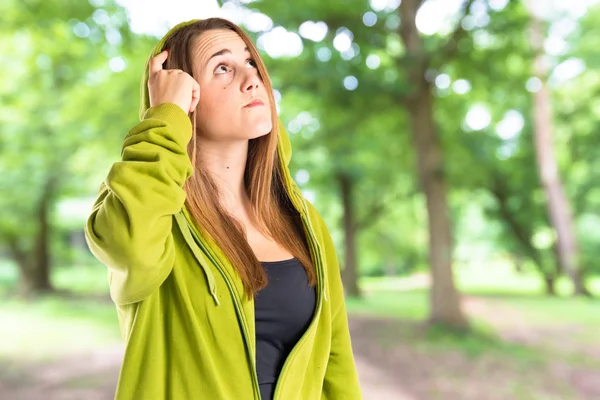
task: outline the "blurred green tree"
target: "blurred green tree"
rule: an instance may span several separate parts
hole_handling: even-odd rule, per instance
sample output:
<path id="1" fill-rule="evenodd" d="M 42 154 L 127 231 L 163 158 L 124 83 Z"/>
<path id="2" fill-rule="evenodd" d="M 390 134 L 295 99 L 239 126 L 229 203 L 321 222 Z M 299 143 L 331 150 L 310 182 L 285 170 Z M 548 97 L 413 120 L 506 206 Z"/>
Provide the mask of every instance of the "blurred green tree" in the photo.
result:
<path id="1" fill-rule="evenodd" d="M 536 152 L 539 177 L 546 193 L 547 208 L 552 227 L 556 234 L 556 245 L 559 265 L 561 269 L 567 273 L 574 285 L 574 294 L 579 295 L 591 295 L 584 284 L 584 278 L 581 272 L 577 239 L 570 204 L 561 179 L 558 164 L 556 159 L 553 135 L 554 125 L 554 119 L 552 111 L 552 102 L 547 82 L 549 69 L 545 58 L 544 43 L 546 36 L 546 27 L 543 21 L 536 13 L 536 5 L 530 0 L 526 1 L 530 16 L 530 40 L 535 56 L 533 70 L 534 76 L 539 79 L 540 87 L 533 95 L 534 99 L 533 114 Z"/>
<path id="2" fill-rule="evenodd" d="M 269 57 L 267 50 L 266 59 L 275 88 L 283 92 L 280 114 L 286 122 L 294 143 L 293 169 L 302 168 L 302 173 L 310 172 L 309 182 L 300 182 L 304 189 L 318 191 L 320 207 L 328 214 L 335 213 L 340 217 L 343 236 L 342 276 L 348 296 L 358 297 L 359 235 L 378 222 L 394 206 L 401 195 L 409 193 L 412 180 L 409 167 L 411 159 L 410 146 L 405 136 L 397 134 L 405 124 L 403 115 L 391 106 L 402 89 L 394 72 L 393 60 L 380 48 L 379 37 L 374 45 L 369 42 L 369 28 L 363 25 L 345 4 L 300 4 L 284 8 L 273 2 L 251 3 L 252 9 L 256 9 L 288 27 L 315 23 L 306 19 L 311 13 L 322 16 L 327 25 L 320 38 L 305 38 L 302 53 L 296 57 Z M 336 51 L 331 44 L 340 37 L 348 42 L 345 51 Z M 364 61 L 369 54 L 373 61 L 372 68 L 365 68 Z M 388 72 L 386 79 L 382 79 L 382 71 Z M 259 35 L 257 39 L 260 47 L 262 40 Z"/>
<path id="3" fill-rule="evenodd" d="M 598 274 L 600 269 L 600 187 L 597 183 L 600 179 L 600 159 L 598 153 L 600 146 L 600 136 L 598 132 L 600 128 L 600 56 L 597 49 L 600 44 L 600 26 L 597 22 L 600 18 L 600 4 L 589 8 L 586 14 L 575 27 L 567 39 L 568 49 L 556 62 L 579 66 L 578 74 L 568 81 L 553 90 L 555 120 L 555 142 L 559 151 L 558 158 L 561 175 L 569 177 L 564 182 L 565 188 L 572 203 L 572 209 L 576 219 L 576 226 L 580 247 L 579 264 L 585 275 Z"/>
<path id="4" fill-rule="evenodd" d="M 110 2 L 96 1 L 98 8 L 86 2 L 9 1 L 2 2 L 0 9 L 5 21 L 0 29 L 0 51 L 4 67 L 0 73 L 3 84 L 0 90 L 0 99 L 3 106 L 0 112 L 0 200 L 0 243 L 18 266 L 20 274 L 19 289 L 24 295 L 52 290 L 50 275 L 52 260 L 50 244 L 53 233 L 55 206 L 60 199 L 87 193 L 92 185 L 98 188 L 98 166 L 106 163 L 106 146 L 123 137 L 124 121 L 134 121 L 138 104 L 138 85 L 126 63 L 139 56 L 139 50 L 133 44 L 125 12 Z"/>
<path id="5" fill-rule="evenodd" d="M 458 40 L 467 33 L 459 23 L 451 37 L 432 37 L 426 44 L 416 28 L 415 18 L 422 1 L 407 0 L 393 6 L 386 6 L 374 13 L 363 1 L 347 1 L 335 3 L 310 2 L 282 7 L 277 3 L 265 1 L 250 4 L 251 8 L 260 11 L 288 29 L 301 31 L 302 24 L 317 24 L 316 20 L 326 24 L 328 34 L 295 59 L 296 64 L 304 66 L 309 73 L 291 75 L 293 84 L 308 88 L 314 95 L 327 99 L 328 108 L 327 119 L 333 108 L 343 108 L 348 128 L 333 131 L 339 143 L 327 143 L 329 148 L 359 151 L 364 149 L 375 150 L 373 146 L 357 148 L 339 144 L 356 123 L 354 119 L 355 115 L 367 116 L 373 104 L 399 117 L 384 140 L 390 145 L 399 140 L 406 145 L 405 136 L 398 133 L 407 126 L 400 110 L 405 109 L 416 150 L 419 184 L 425 195 L 428 214 L 429 258 L 433 279 L 431 294 L 431 321 L 461 327 L 466 326 L 467 322 L 460 308 L 458 295 L 452 278 L 452 247 L 450 217 L 446 197 L 446 181 L 441 148 L 438 143 L 433 104 L 434 97 L 427 71 L 451 60 L 456 53 Z M 345 213 L 352 209 L 352 202 L 346 200 L 354 195 L 350 183 L 357 178 L 343 165 L 345 172 L 336 174 L 341 188 L 340 195 Z M 346 257 L 346 268 L 350 267 L 352 279 L 344 281 L 350 289 L 356 285 L 351 281 L 356 278 L 354 256 Z M 346 228 L 345 253 L 353 253 L 352 231 Z M 353 90 L 344 92 L 340 87 L 344 78 Z M 352 226 L 353 215 L 345 216 L 344 227 Z M 330 64 L 325 69 L 313 60 L 323 59 Z M 361 134 L 357 132 L 351 136 L 353 145 Z M 465 3 L 464 10 L 468 10 L 472 0 Z M 374 137 L 367 135 L 365 144 Z M 403 153 L 397 153 L 396 159 L 400 160 Z M 338 52 L 330 50 L 331 44 Z M 382 190 L 389 190 L 389 185 Z"/>

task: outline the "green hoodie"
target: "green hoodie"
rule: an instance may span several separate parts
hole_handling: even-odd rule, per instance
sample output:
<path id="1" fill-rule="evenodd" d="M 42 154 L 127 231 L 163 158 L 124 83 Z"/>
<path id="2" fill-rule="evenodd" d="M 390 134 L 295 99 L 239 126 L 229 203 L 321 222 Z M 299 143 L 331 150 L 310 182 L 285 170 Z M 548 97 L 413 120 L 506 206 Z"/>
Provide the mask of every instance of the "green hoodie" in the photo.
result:
<path id="1" fill-rule="evenodd" d="M 194 170 L 185 149 L 192 136 L 192 126 L 186 113 L 172 102 L 149 107 L 147 88 L 148 66 L 147 62 L 142 84 L 141 122 L 130 130 L 124 141 L 121 160 L 113 164 L 101 188 L 85 229 L 86 240 L 94 256 L 107 266 L 111 297 L 117 307 L 119 320 L 126 347 L 115 398 L 119 400 L 185 399 L 230 400 L 260 399 L 255 362 L 254 302 L 245 295 L 241 279 L 218 247 L 196 227 L 184 204 L 186 195 L 182 187 Z M 306 400 L 319 399 L 352 400 L 362 398 L 352 351 L 339 268 L 334 247 L 325 223 L 312 205 L 305 200 L 290 174 L 288 166 L 291 155 L 290 141 L 281 124 L 278 146 L 288 192 L 302 219 L 317 270 L 317 304 L 312 323 L 288 356 L 277 382 L 275 400 Z M 187 21 L 171 29 L 152 51 L 150 58 L 158 54 L 167 38 L 176 30 L 195 21 Z"/>

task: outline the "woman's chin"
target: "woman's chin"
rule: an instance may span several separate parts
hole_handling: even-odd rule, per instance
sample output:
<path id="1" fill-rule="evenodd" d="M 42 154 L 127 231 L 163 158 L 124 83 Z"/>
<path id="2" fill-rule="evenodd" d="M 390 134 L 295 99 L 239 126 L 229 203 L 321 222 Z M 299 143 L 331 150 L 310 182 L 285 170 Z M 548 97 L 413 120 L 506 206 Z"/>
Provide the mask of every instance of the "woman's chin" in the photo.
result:
<path id="1" fill-rule="evenodd" d="M 271 132 L 272 128 L 272 124 L 270 120 L 269 121 L 259 122 L 252 125 L 252 129 L 248 130 L 250 135 L 249 139 L 254 139 L 265 135 Z"/>

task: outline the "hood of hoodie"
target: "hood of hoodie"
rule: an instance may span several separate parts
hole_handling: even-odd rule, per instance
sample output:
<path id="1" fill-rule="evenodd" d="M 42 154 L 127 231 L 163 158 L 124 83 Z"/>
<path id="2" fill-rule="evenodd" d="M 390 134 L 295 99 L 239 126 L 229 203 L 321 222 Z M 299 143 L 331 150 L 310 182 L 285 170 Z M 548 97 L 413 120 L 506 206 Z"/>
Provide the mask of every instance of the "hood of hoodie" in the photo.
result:
<path id="1" fill-rule="evenodd" d="M 168 38 L 172 36 L 175 32 L 200 20 L 194 19 L 188 21 L 182 22 L 176 25 L 167 32 L 159 41 L 153 49 L 146 61 L 143 75 L 140 87 L 140 100 L 139 118 L 142 119 L 144 114 L 150 105 L 148 89 L 149 69 L 150 60 L 161 52 Z M 291 178 L 289 170 L 289 163 L 291 159 L 292 151 L 291 143 L 288 135 L 280 119 L 278 120 L 279 126 L 278 151 L 283 164 L 282 166 L 286 176 L 285 179 L 287 184 L 292 186 L 290 189 L 294 190 L 296 186 Z"/>

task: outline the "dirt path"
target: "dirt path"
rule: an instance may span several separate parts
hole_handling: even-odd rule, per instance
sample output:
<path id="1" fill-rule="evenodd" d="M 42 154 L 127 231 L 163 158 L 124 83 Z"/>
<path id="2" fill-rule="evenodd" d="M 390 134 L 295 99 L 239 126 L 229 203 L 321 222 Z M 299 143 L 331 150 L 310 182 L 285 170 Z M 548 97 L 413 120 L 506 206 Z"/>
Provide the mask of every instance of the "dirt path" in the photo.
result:
<path id="1" fill-rule="evenodd" d="M 423 329 L 417 324 L 404 321 L 364 316 L 354 316 L 349 319 L 356 361 L 365 400 L 511 400 L 516 399 L 589 400 L 600 399 L 600 357 L 591 365 L 578 365 L 558 359 L 550 363 L 533 364 L 510 355 L 503 357 L 490 343 L 490 352 L 473 356 L 455 350 L 456 346 L 441 347 L 425 338 Z M 85 354 L 80 354 L 43 364 L 13 366 L 0 362 L 0 399 L 15 400 L 111 400 L 113 396 L 122 355 L 122 344 L 116 344 Z M 499 316 L 490 322 L 505 340 L 525 348 L 545 342 L 535 342 L 542 336 L 560 343 L 563 332 L 538 332 L 519 316 L 518 310 L 509 309 L 503 310 L 480 299 L 468 299 L 465 308 L 471 316 L 492 315 Z M 513 325 L 501 325 L 509 318 Z M 579 348 L 578 352 L 586 352 L 588 348 Z"/>
<path id="2" fill-rule="evenodd" d="M 385 371 L 385 376 L 392 377 L 395 387 L 402 389 L 403 399 L 439 400 L 600 400 L 600 357 L 590 356 L 589 362 L 581 363 L 564 358 L 545 357 L 541 359 L 534 354 L 547 355 L 547 342 L 543 342 L 544 350 L 540 352 L 535 351 L 537 344 L 512 342 L 481 342 L 475 345 L 469 344 L 478 341 L 468 337 L 464 338 L 466 344 L 460 352 L 456 350 L 456 345 L 443 346 L 443 338 L 428 340 L 421 326 L 403 321 L 365 317 L 351 319 L 351 326 L 355 354 L 376 366 L 379 372 Z M 568 341 L 569 337 L 559 337 L 558 333 L 553 337 L 558 341 Z M 579 355 L 586 353 L 588 348 L 578 348 Z M 477 350 L 470 356 L 468 349 L 472 346 Z M 365 398 L 370 399 L 365 391 Z"/>
<path id="3" fill-rule="evenodd" d="M 43 365 L 21 366 L 18 371 L 10 370 L 5 366 L 0 371 L 0 398 L 10 400 L 112 400 L 122 356 L 122 348 L 119 344 L 87 354 L 83 354 L 50 363 Z M 416 400 L 404 393 L 392 376 L 366 359 L 357 354 L 356 360 L 365 399 L 382 400 Z"/>
<path id="4" fill-rule="evenodd" d="M 5 366 L 0 372 L 0 391 L 2 399 L 25 400 L 109 400 L 114 398 L 114 389 L 116 385 L 122 354 L 122 346 L 115 344 L 114 346 L 103 348 L 93 352 L 73 356 L 47 363 L 34 365 L 20 365 L 17 370 L 10 369 Z"/>

